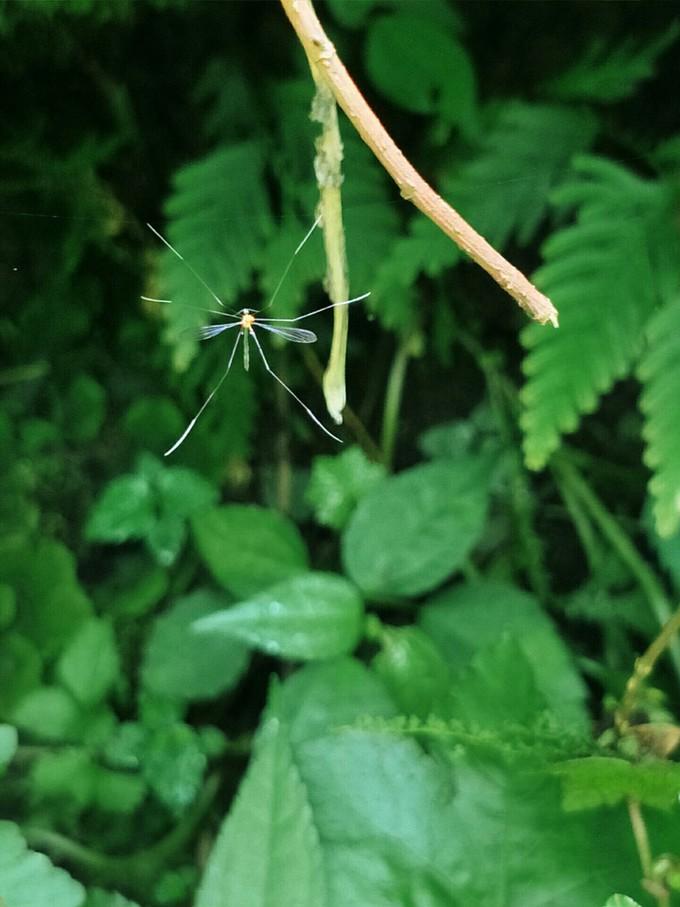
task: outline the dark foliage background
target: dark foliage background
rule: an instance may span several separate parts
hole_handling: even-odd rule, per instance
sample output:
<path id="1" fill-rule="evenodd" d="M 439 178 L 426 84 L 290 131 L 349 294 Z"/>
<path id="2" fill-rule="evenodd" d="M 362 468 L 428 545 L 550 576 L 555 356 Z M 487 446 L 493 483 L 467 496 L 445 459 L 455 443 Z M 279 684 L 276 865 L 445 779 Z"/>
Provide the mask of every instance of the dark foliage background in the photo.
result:
<path id="1" fill-rule="evenodd" d="M 676 608 L 680 574 L 680 245 L 678 241 L 678 5 L 673 3 L 451 3 L 444 0 L 326 0 L 317 10 L 353 77 L 409 159 L 465 217 L 549 294 L 560 311 L 560 330 L 529 324 L 513 302 L 403 199 L 344 119 L 344 213 L 352 294 L 372 293 L 351 310 L 344 447 L 336 447 L 255 361 L 249 373 L 237 366 L 178 452 L 162 458 L 224 371 L 229 341 L 196 339 L 215 300 L 145 226 L 157 226 L 233 312 L 269 300 L 315 209 L 313 89 L 302 50 L 277 2 L 162 0 L 37 0 L 0 4 L 0 86 L 3 102 L 0 166 L 0 898 L 1 907 L 125 907 L 131 905 L 407 907 L 673 904 L 680 886 L 677 731 L 680 650 L 675 642 L 627 715 L 615 711 L 637 658 Z M 320 337 L 315 349 L 264 342 L 273 367 L 328 425 L 318 376 L 331 342 L 332 318 L 306 322 Z M 317 231 L 296 258 L 270 314 L 289 318 L 324 305 L 322 244 Z"/>

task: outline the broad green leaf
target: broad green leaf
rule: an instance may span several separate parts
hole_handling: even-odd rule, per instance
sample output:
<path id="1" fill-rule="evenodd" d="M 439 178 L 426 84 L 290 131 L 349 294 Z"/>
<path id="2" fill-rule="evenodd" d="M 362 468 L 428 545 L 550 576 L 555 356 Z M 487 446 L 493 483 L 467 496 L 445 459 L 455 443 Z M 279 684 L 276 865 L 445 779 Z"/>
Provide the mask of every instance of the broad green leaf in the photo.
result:
<path id="1" fill-rule="evenodd" d="M 647 345 L 638 369 L 638 375 L 643 384 L 640 407 L 645 416 L 643 433 L 646 442 L 645 463 L 654 471 L 648 487 L 654 500 L 654 516 L 658 534 L 663 538 L 671 537 L 680 527 L 680 439 L 677 427 L 680 416 L 680 297 L 661 309 L 652 317 L 647 329 Z"/>
<path id="2" fill-rule="evenodd" d="M 99 888 L 90 888 L 87 892 L 87 897 L 83 907 L 140 907 L 137 903 L 126 898 L 117 892 L 109 891 Z"/>
<path id="3" fill-rule="evenodd" d="M 400 12 L 375 19 L 369 27 L 366 49 L 366 67 L 375 85 L 385 96 L 396 104 L 412 112 L 429 115 L 438 114 L 444 121 L 469 129 L 473 126 L 476 112 L 476 88 L 474 71 L 469 56 L 453 35 L 440 25 L 417 13 Z"/>
<path id="4" fill-rule="evenodd" d="M 0 777 L 3 775 L 7 767 L 14 757 L 16 751 L 18 740 L 18 736 L 16 728 L 10 725 L 4 724 L 0 724 Z"/>
<path id="5" fill-rule="evenodd" d="M 31 767 L 30 776 L 32 795 L 37 803 L 44 805 L 48 803 L 59 810 L 60 816 L 68 815 L 70 819 L 92 804 L 94 792 L 94 777 L 96 768 L 89 754 L 83 749 L 68 748 L 61 751 L 47 752 L 40 756 Z"/>
<path id="6" fill-rule="evenodd" d="M 588 150 L 596 135 L 597 121 L 590 112 L 557 105 L 540 105 L 512 99 L 501 105 L 484 134 L 481 145 L 469 160 L 452 166 L 445 171 L 439 185 L 441 193 L 495 247 L 505 247 L 512 238 L 524 247 L 531 242 L 547 213 L 550 192 L 561 179 L 573 156 Z"/>
<path id="7" fill-rule="evenodd" d="M 480 649 L 457 678 L 453 690 L 453 702 L 449 713 L 467 724 L 480 728 L 497 729 L 508 723 L 529 726 L 535 723 L 545 707 L 545 700 L 538 689 L 532 667 L 519 642 L 512 637 L 504 636 L 496 644 Z"/>
<path id="8" fill-rule="evenodd" d="M 431 714 L 449 714 L 448 702 L 452 689 L 450 669 L 432 640 L 417 626 L 399 627 L 383 627 L 379 632 L 380 651 L 372 660 L 372 668 L 381 679 L 402 713 L 426 718 Z"/>
<path id="9" fill-rule="evenodd" d="M 91 603 L 79 583 L 76 575 L 75 560 L 71 552 L 59 542 L 44 537 L 31 544 L 0 552 L 0 580 L 13 587 L 17 596 L 17 615 L 14 625 L 15 629 L 34 643 L 42 655 L 49 657 L 56 655 L 85 619 L 91 616 L 92 610 Z"/>
<path id="10" fill-rule="evenodd" d="M 561 777 L 563 784 L 564 806 L 566 810 L 593 809 L 604 805 L 612 806 L 632 797 L 649 806 L 668 810 L 679 801 L 680 793 L 680 765 L 664 760 L 649 760 L 634 764 L 619 758 L 594 756 L 580 759 L 569 760 L 554 767 L 554 773 Z"/>
<path id="11" fill-rule="evenodd" d="M 240 292 L 249 285 L 253 268 L 261 262 L 264 241 L 271 229 L 271 216 L 263 176 L 265 157 L 262 143 L 251 141 L 223 147 L 177 171 L 174 177 L 174 190 L 164 207 L 169 221 L 164 231 L 169 241 L 227 307 L 232 305 Z M 168 321 L 166 336 L 173 348 L 177 370 L 184 371 L 196 353 L 198 341 L 195 329 L 206 321 L 205 314 L 188 307 L 219 309 L 218 303 L 185 264 L 157 242 L 157 246 L 162 250 L 160 292 L 150 292 L 145 295 L 169 297 L 175 304 L 163 308 Z M 216 186 L 228 187 L 222 192 L 216 191 Z"/>
<path id="12" fill-rule="evenodd" d="M 123 416 L 123 427 L 133 444 L 140 450 L 164 450 L 169 448 L 185 428 L 185 419 L 176 404 L 168 397 L 158 395 L 140 397 L 131 404 Z"/>
<path id="13" fill-rule="evenodd" d="M 102 612 L 118 617 L 133 618 L 144 615 L 160 602 L 167 592 L 168 584 L 168 573 L 158 565 L 150 561 L 146 554 L 139 552 L 122 552 L 116 556 L 112 555 L 109 575 L 99 581 L 93 592 L 95 602 Z"/>
<path id="14" fill-rule="evenodd" d="M 77 633 L 64 650 L 57 664 L 57 676 L 60 681 L 83 706 L 91 706 L 105 699 L 117 678 L 120 667 L 115 638 L 112 627 L 107 621 L 93 618 L 81 625 Z"/>
<path id="15" fill-rule="evenodd" d="M 167 568 L 175 562 L 184 544 L 187 533 L 184 519 L 174 514 L 168 510 L 165 514 L 161 515 L 150 527 L 145 539 L 148 548 L 159 565 Z"/>
<path id="16" fill-rule="evenodd" d="M 28 849 L 17 826 L 12 822 L 0 821 L 0 896 L 3 900 L 3 907 L 81 907 L 85 897 L 85 892 L 81 885 L 63 870 L 52 865 L 46 856 Z"/>
<path id="17" fill-rule="evenodd" d="M 192 470 L 181 467 L 162 468 L 157 472 L 156 486 L 161 506 L 166 515 L 171 515 L 177 518 L 184 518 L 208 508 L 216 503 L 218 498 L 218 489 L 200 475 Z"/>
<path id="18" fill-rule="evenodd" d="M 269 588 L 252 598 L 199 620 L 194 625 L 195 631 L 202 636 L 228 636 L 242 640 L 252 647 L 285 658 L 309 660 L 335 657 L 352 651 L 360 639 L 363 627 L 363 604 L 355 588 L 342 577 L 331 574 L 309 572 L 283 581 Z"/>
<path id="19" fill-rule="evenodd" d="M 156 521 L 155 506 L 155 497 L 153 487 L 147 476 L 136 473 L 121 476 L 112 480 L 106 487 L 93 506 L 85 527 L 85 537 L 91 541 L 120 543 L 133 539 L 142 539 L 148 535 Z"/>
<path id="20" fill-rule="evenodd" d="M 21 699 L 13 711 L 13 719 L 19 729 L 26 732 L 40 740 L 62 742 L 70 740 L 77 736 L 81 714 L 77 704 L 65 689 L 54 686 L 45 686 L 34 689 Z"/>
<path id="21" fill-rule="evenodd" d="M 16 595 L 13 588 L 5 583 L 0 583 L 0 631 L 3 631 L 11 625 L 16 615 Z"/>
<path id="22" fill-rule="evenodd" d="M 635 901 L 626 895 L 616 894 L 608 899 L 604 907 L 640 907 L 637 901 Z"/>
<path id="23" fill-rule="evenodd" d="M 644 43 L 636 37 L 626 37 L 616 46 L 609 46 L 600 38 L 595 39 L 582 57 L 570 67 L 560 73 L 547 84 L 546 88 L 549 93 L 561 99 L 580 101 L 596 101 L 609 103 L 621 100 L 633 94 L 639 83 L 654 76 L 657 58 L 676 40 L 680 31 L 676 21 L 665 32 Z"/>
<path id="24" fill-rule="evenodd" d="M 145 688 L 159 695 L 187 701 L 212 698 L 232 688 L 238 680 L 248 663 L 248 648 L 238 640 L 221 637 L 199 636 L 190 629 L 194 621 L 218 611 L 226 605 L 224 597 L 212 592 L 199 590 L 176 601 L 170 609 L 156 618 L 144 650 L 141 672 L 142 683 Z"/>
<path id="25" fill-rule="evenodd" d="M 64 396 L 62 416 L 65 437 L 69 440 L 79 443 L 91 441 L 97 436 L 105 417 L 106 396 L 104 388 L 93 378 L 86 374 L 80 374 L 73 379 Z"/>
<path id="26" fill-rule="evenodd" d="M 283 682 L 277 692 L 276 703 L 276 712 L 286 723 L 291 741 L 295 745 L 311 738 L 323 736 L 342 727 L 351 725 L 363 716 L 392 717 L 396 714 L 396 707 L 380 679 L 359 661 L 347 656 L 336 659 L 310 663 L 296 671 Z"/>
<path id="27" fill-rule="evenodd" d="M 143 740 L 141 752 L 141 769 L 142 775 L 158 798 L 174 815 L 181 815 L 193 801 L 197 795 L 201 785 L 207 762 L 198 734 L 190 725 L 178 722 L 150 730 Z"/>
<path id="28" fill-rule="evenodd" d="M 295 525 L 279 512 L 255 506 L 229 505 L 211 510 L 193 518 L 192 523 L 193 535 L 200 555 L 217 581 L 236 596 L 247 596 L 258 592 L 274 583 L 305 571 L 308 561 L 305 544 Z"/>
<path id="29" fill-rule="evenodd" d="M 335 19 L 342 25 L 351 28 L 357 28 L 363 25 L 368 17 L 373 8 L 384 2 L 384 0 L 328 0 L 327 4 Z"/>
<path id="30" fill-rule="evenodd" d="M 397 599 L 421 594 L 437 586 L 459 568 L 481 535 L 486 515 L 490 466 L 483 458 L 468 457 L 448 462 L 439 462 L 418 466 L 382 481 L 361 499 L 343 535 L 343 560 L 348 574 L 369 598 Z"/>
<path id="31" fill-rule="evenodd" d="M 39 685 L 41 679 L 43 663 L 36 646 L 24 636 L 16 633 L 3 633 L 0 637 L 0 718 L 8 718 L 17 702 L 27 693 Z"/>
<path id="32" fill-rule="evenodd" d="M 585 708 L 586 689 L 572 662 L 570 654 L 549 618 L 531 595 L 510 585 L 489 580 L 457 586 L 438 595 L 421 609 L 419 622 L 439 648 L 449 664 L 454 667 L 464 667 L 476 654 L 496 645 L 507 635 L 515 640 L 531 666 L 537 687 L 549 709 L 574 728 L 585 728 L 588 721 Z"/>
<path id="33" fill-rule="evenodd" d="M 645 324 L 657 304 L 666 300 L 668 289 L 680 279 L 680 263 L 671 252 L 678 244 L 672 219 L 671 195 L 667 186 L 638 178 L 623 167 L 601 158 L 585 157 L 575 161 L 573 174 L 553 196 L 561 211 L 577 208 L 578 221 L 554 234 L 544 246 L 545 263 L 536 276 L 539 287 L 550 296 L 560 312 L 560 329 L 549 331 L 529 324 L 521 334 L 527 352 L 523 367 L 527 380 L 521 392 L 525 458 L 529 468 L 541 469 L 558 446 L 561 435 L 577 429 L 581 415 L 592 412 L 613 383 L 630 372 L 643 346 Z"/>
<path id="34" fill-rule="evenodd" d="M 325 907 L 327 901 L 321 849 L 305 789 L 293 760 L 285 729 L 277 719 L 271 717 L 262 728 L 255 754 L 229 814 L 223 824 L 212 851 L 195 902 L 195 907 L 223 907 L 227 904 L 237 904 L 241 907 L 293 907 Z"/>
<path id="35" fill-rule="evenodd" d="M 351 447 L 336 456 L 318 456 L 314 459 L 306 497 L 314 509 L 317 522 L 341 530 L 346 524 L 358 501 L 369 489 L 385 476 L 384 466 L 370 461 L 358 447 Z"/>

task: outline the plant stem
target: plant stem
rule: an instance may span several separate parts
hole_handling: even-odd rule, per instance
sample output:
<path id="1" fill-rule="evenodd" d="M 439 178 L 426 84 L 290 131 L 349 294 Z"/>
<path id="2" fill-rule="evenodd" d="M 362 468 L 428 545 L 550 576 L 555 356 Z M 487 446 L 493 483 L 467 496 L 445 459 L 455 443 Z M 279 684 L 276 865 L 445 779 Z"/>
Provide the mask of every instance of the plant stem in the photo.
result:
<path id="1" fill-rule="evenodd" d="M 309 59 L 310 69 L 316 85 L 316 94 L 312 103 L 311 118 L 321 124 L 322 130 L 316 141 L 315 171 L 320 198 L 318 208 L 322 222 L 326 261 L 326 287 L 331 301 L 335 303 L 349 299 L 349 285 L 341 200 L 343 148 L 339 130 L 336 103 L 332 92 L 317 66 Z M 323 387 L 327 410 L 337 425 L 342 423 L 342 413 L 346 403 L 345 367 L 348 332 L 349 306 L 337 306 L 333 311 L 334 325 L 332 342 L 328 365 L 323 377 Z"/>
<path id="2" fill-rule="evenodd" d="M 219 779 L 217 775 L 209 777 L 195 802 L 190 809 L 165 837 L 147 848 L 125 856 L 114 856 L 100 853 L 50 829 L 23 827 L 22 832 L 30 846 L 47 851 L 59 857 L 92 871 L 106 884 L 115 884 L 127 888 L 139 889 L 140 894 L 146 891 L 170 857 L 184 849 L 199 827 L 219 788 Z"/>
<path id="3" fill-rule="evenodd" d="M 659 658 L 670 644 L 674 636 L 680 629 L 680 606 L 665 624 L 660 632 L 648 647 L 642 656 L 636 660 L 633 672 L 627 682 L 621 703 L 615 715 L 615 722 L 620 733 L 625 733 L 628 726 L 628 720 L 636 705 L 639 691 L 643 682 L 652 672 Z"/>
<path id="4" fill-rule="evenodd" d="M 551 467 L 557 479 L 558 485 L 566 485 L 581 503 L 601 532 L 637 581 L 660 625 L 664 626 L 671 616 L 672 610 L 660 583 L 650 568 L 638 552 L 630 539 L 571 462 L 563 455 L 556 455 L 551 461 Z M 680 679 L 680 644 L 675 640 L 670 643 L 670 652 L 676 674 Z"/>
<path id="5" fill-rule="evenodd" d="M 399 419 L 399 413 L 408 363 L 409 358 L 418 354 L 422 348 L 422 338 L 419 332 L 415 331 L 405 336 L 396 351 L 389 374 L 385 398 L 381 438 L 382 460 L 388 471 L 392 468 L 394 451 Z"/>
<path id="6" fill-rule="evenodd" d="M 643 875 L 643 884 L 646 890 L 654 896 L 658 903 L 659 907 L 668 907 L 669 901 L 669 892 L 661 882 L 654 878 L 654 870 L 653 859 L 646 826 L 639 802 L 636 798 L 630 797 L 627 802 L 630 821 Z"/>
<path id="7" fill-rule="evenodd" d="M 313 72 L 320 71 L 339 105 L 345 112 L 361 137 L 396 183 L 403 198 L 409 200 L 430 219 L 497 282 L 533 318 L 542 323 L 551 322 L 556 328 L 558 323 L 557 312 L 550 300 L 470 226 L 451 206 L 442 199 L 405 157 L 363 97 L 342 63 L 333 44 L 326 35 L 316 15 L 310 0 L 281 0 L 282 5 L 303 46 Z"/>

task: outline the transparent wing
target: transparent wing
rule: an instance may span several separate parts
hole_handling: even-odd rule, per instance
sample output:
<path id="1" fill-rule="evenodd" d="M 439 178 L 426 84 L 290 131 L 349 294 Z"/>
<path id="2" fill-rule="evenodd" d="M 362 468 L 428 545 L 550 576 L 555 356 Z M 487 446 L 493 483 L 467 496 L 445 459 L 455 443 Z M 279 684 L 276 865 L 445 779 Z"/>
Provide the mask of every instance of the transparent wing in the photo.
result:
<path id="1" fill-rule="evenodd" d="M 318 337 L 312 331 L 296 328 L 287 328 L 275 326 L 267 323 L 263 323 L 258 320 L 254 323 L 257 328 L 261 328 L 282 337 L 288 341 L 300 343 L 315 343 Z"/>
<path id="2" fill-rule="evenodd" d="M 228 324 L 222 324 L 203 326 L 199 329 L 199 332 L 201 339 L 210 339 L 231 328 L 240 327 L 240 322 Z"/>

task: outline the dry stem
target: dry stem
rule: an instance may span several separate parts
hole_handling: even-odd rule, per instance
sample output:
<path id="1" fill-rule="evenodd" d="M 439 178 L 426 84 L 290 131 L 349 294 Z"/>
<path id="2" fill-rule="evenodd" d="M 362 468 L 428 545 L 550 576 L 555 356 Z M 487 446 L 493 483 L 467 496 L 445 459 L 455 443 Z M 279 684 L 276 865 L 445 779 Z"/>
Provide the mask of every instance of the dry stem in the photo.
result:
<path id="1" fill-rule="evenodd" d="M 557 312 L 550 300 L 470 226 L 453 208 L 440 197 L 403 155 L 359 91 L 339 58 L 334 46 L 325 33 L 309 0 L 281 0 L 282 5 L 302 44 L 313 72 L 318 71 L 323 74 L 335 98 L 363 139 L 398 186 L 402 197 L 410 201 L 439 227 L 478 264 L 487 271 L 500 286 L 509 293 L 530 316 L 541 323 L 551 322 L 556 327 L 558 323 Z"/>

